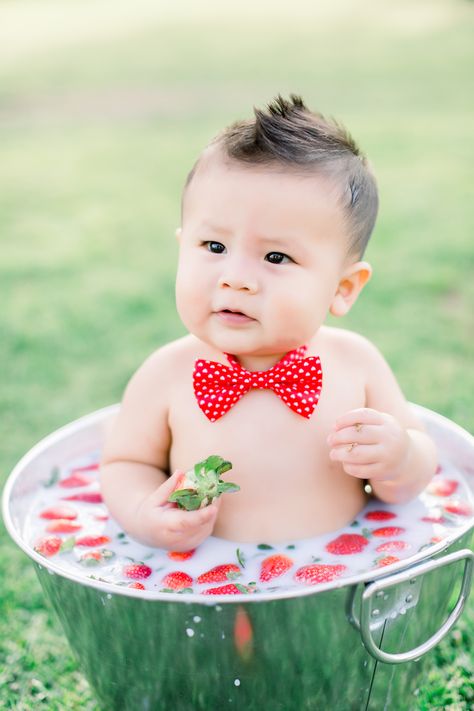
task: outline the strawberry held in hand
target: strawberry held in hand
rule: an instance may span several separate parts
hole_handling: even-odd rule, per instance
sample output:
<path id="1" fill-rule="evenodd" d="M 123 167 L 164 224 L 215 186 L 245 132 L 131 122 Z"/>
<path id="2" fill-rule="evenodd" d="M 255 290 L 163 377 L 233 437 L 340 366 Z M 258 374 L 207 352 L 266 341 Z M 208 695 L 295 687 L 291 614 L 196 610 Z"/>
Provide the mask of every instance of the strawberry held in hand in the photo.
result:
<path id="1" fill-rule="evenodd" d="M 217 455 L 211 455 L 205 460 L 195 464 L 193 469 L 182 475 L 173 493 L 169 496 L 168 501 L 175 503 L 182 509 L 193 510 L 202 508 L 210 504 L 223 493 L 236 492 L 241 488 L 237 485 L 229 482 L 224 482 L 220 479 L 221 475 L 232 468 L 232 464 Z"/>

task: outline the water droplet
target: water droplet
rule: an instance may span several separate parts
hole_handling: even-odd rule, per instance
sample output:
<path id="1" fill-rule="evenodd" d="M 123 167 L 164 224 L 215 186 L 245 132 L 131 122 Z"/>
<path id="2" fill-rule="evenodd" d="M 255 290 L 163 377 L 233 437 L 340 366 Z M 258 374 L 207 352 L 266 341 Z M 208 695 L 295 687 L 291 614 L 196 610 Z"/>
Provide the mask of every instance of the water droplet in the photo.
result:
<path id="1" fill-rule="evenodd" d="M 241 683 L 239 679 L 235 679 L 234 681 L 234 685 L 236 686 L 240 686 L 240 682 Z"/>
<path id="2" fill-rule="evenodd" d="M 200 617 L 196 615 L 196 616 L 193 617 L 193 621 L 196 623 L 199 623 L 201 621 L 201 617 Z"/>
<path id="3" fill-rule="evenodd" d="M 186 631 L 187 636 L 189 637 L 193 637 L 194 635 L 195 634 L 193 629 L 189 628 L 187 628 Z"/>

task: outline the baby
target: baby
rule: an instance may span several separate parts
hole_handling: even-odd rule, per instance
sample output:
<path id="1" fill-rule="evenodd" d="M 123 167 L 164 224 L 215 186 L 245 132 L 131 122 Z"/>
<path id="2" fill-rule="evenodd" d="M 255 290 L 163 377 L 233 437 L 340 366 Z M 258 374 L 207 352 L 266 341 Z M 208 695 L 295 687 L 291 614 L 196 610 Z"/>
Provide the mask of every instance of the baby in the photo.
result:
<path id="1" fill-rule="evenodd" d="M 256 110 L 254 119 L 236 123 L 220 133 L 200 155 L 184 187 L 181 227 L 176 232 L 180 250 L 176 286 L 177 309 L 190 334 L 154 351 L 132 378 L 104 448 L 101 471 L 103 496 L 112 515 L 131 536 L 146 544 L 182 551 L 198 546 L 209 534 L 241 542 L 277 542 L 314 536 L 345 526 L 364 507 L 369 487 L 380 500 L 393 504 L 408 501 L 424 489 L 436 469 L 436 447 L 411 411 L 386 361 L 368 340 L 351 332 L 322 325 L 328 312 L 344 317 L 371 276 L 371 267 L 362 257 L 376 219 L 378 200 L 375 180 L 368 164 L 345 129 L 306 108 L 299 96 L 288 101 L 278 96 L 265 111 Z M 240 485 L 239 493 L 225 494 L 212 505 L 196 511 L 183 511 L 166 502 L 181 473 L 213 453 L 233 462 L 233 470 L 224 477 Z"/>

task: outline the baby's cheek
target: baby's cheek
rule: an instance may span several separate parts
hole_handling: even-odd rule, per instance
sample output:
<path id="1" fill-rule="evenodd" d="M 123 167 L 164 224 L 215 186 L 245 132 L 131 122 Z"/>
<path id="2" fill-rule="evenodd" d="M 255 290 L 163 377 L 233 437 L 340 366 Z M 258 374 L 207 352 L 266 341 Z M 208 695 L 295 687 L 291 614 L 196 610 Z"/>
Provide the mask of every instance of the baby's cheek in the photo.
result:
<path id="1" fill-rule="evenodd" d="M 297 341 L 300 345 L 308 339 L 313 336 L 319 325 L 318 319 L 315 315 L 316 308 L 307 301 L 302 294 L 292 294 L 284 295 L 279 300 L 277 308 L 278 316 L 276 323 L 279 323 L 279 329 L 283 326 L 285 335 L 291 339 Z"/>

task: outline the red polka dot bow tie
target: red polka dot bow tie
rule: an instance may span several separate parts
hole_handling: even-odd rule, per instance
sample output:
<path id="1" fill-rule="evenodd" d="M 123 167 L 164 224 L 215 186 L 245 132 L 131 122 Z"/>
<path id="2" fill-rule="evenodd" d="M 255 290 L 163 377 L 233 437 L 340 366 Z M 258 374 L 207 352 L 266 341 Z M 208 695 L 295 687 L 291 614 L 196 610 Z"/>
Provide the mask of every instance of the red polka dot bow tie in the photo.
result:
<path id="1" fill-rule="evenodd" d="M 195 362 L 193 377 L 194 392 L 199 406 L 209 420 L 214 422 L 225 414 L 252 388 L 273 390 L 292 411 L 306 418 L 311 416 L 318 402 L 322 385 L 322 371 L 319 357 L 304 357 L 307 347 L 302 346 L 285 355 L 277 364 L 265 371 L 248 371 L 242 367 L 234 356 L 226 354 L 231 366 L 229 367 L 218 362 L 199 359 Z"/>

